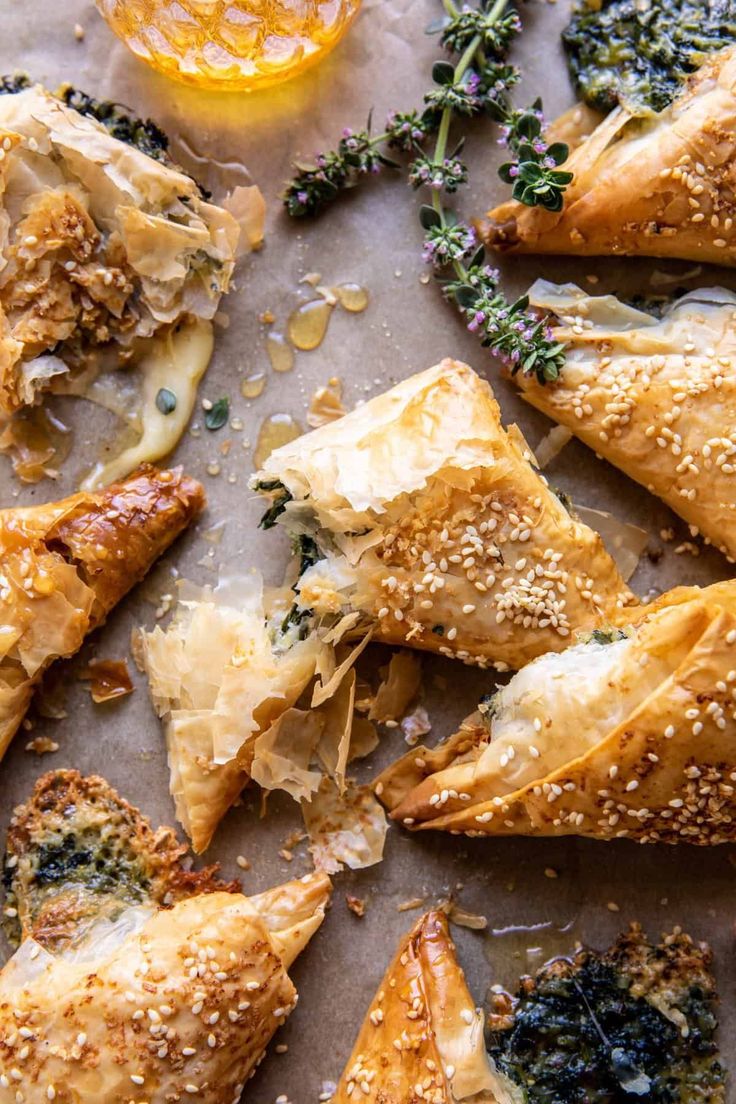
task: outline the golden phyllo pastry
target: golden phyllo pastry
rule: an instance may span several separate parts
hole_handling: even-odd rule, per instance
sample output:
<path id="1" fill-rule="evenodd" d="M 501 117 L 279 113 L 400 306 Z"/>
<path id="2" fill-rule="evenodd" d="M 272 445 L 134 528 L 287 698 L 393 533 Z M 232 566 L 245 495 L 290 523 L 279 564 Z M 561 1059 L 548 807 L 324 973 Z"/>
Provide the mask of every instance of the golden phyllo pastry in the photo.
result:
<path id="1" fill-rule="evenodd" d="M 483 667 L 517 668 L 545 651 L 565 649 L 576 631 L 597 626 L 634 600 L 597 534 L 574 518 L 530 463 L 530 454 L 517 427 L 502 428 L 498 405 L 488 384 L 463 363 L 447 360 L 405 381 L 342 418 L 274 451 L 252 483 L 273 501 L 262 524 L 283 526 L 298 545 L 301 573 L 294 587 L 300 615 L 323 622 L 350 616 L 355 634 L 371 629 L 376 640 L 434 651 Z"/>
<path id="2" fill-rule="evenodd" d="M 153 832 L 147 821 L 100 778 L 83 778 L 74 772 L 54 772 L 41 779 L 30 801 L 18 809 L 11 824 L 4 874 L 11 893 L 6 911 L 23 917 L 23 943 L 0 973 L 0 1103 L 16 1104 L 20 1093 L 25 1104 L 68 1104 L 96 1100 L 112 1104 L 160 1104 L 193 1096 L 207 1104 L 236 1104 L 273 1034 L 295 1006 L 297 995 L 286 971 L 321 923 L 331 887 L 325 875 L 309 875 L 248 899 L 232 885 L 218 885 L 213 870 L 192 874 L 181 867 L 182 852 L 169 829 Z"/>
<path id="3" fill-rule="evenodd" d="M 0 255 L 0 413 L 8 414 L 35 401 L 39 394 L 80 369 L 98 364 L 100 350 L 124 364 L 140 351 L 141 340 L 184 320 L 212 320 L 233 270 L 239 225 L 230 213 L 204 200 L 195 182 L 183 172 L 112 136 L 102 124 L 70 107 L 38 85 L 0 97 Z"/>
<path id="4" fill-rule="evenodd" d="M 521 1091 L 495 1069 L 485 1049 L 482 1011 L 475 1007 L 450 938 L 446 916 L 441 912 L 430 912 L 423 916 L 401 943 L 378 988 L 331 1104 L 351 1104 L 360 1099 L 388 1104 L 522 1104 Z"/>
<path id="5" fill-rule="evenodd" d="M 660 319 L 622 303 L 612 296 L 589 296 L 573 285 L 556 286 L 540 280 L 529 291 L 532 304 L 556 317 L 555 339 L 566 344 L 566 361 L 558 379 L 540 385 L 535 378 L 519 373 L 515 379 L 527 401 L 569 429 L 594 450 L 658 496 L 690 524 L 693 535 L 699 532 L 733 561 L 736 556 L 736 294 L 718 287 L 690 292 L 669 305 Z"/>
<path id="6" fill-rule="evenodd" d="M 381 775 L 375 789 L 396 819 L 410 827 L 439 829 L 476 835 L 583 835 L 603 839 L 626 837 L 639 842 L 715 844 L 736 840 L 736 582 L 725 582 L 704 589 L 679 587 L 632 614 L 619 616 L 620 629 L 598 630 L 560 654 L 550 654 L 533 661 L 484 702 L 453 736 L 433 749 L 416 747 Z"/>
<path id="7" fill-rule="evenodd" d="M 657 115 L 636 116 L 635 109 L 620 105 L 594 127 L 588 110 L 578 106 L 551 129 L 575 147 L 563 168 L 575 174 L 565 193 L 561 212 L 552 212 L 510 200 L 493 209 L 480 227 L 482 237 L 490 246 L 513 251 L 589 255 L 614 254 L 680 258 L 722 264 L 736 263 L 734 188 L 736 184 L 736 47 L 730 47 L 710 57 L 685 86 L 673 103 Z M 577 124 L 583 134 L 574 134 Z"/>
<path id="8" fill-rule="evenodd" d="M 177 469 L 169 471 L 144 468 L 123 482 L 96 493 L 80 493 L 47 505 L 0 510 L 0 756 L 4 754 L 29 705 L 36 684 L 53 659 L 74 655 L 88 633 L 101 624 L 121 597 L 144 576 L 154 562 L 204 507 L 204 491 L 200 484 Z"/>

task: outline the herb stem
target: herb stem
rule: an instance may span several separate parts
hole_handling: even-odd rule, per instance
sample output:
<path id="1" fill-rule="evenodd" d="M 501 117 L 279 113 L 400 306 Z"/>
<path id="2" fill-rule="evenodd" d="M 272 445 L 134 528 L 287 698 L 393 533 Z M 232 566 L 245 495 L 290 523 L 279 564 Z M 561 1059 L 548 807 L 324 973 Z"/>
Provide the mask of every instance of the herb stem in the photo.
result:
<path id="1" fill-rule="evenodd" d="M 445 156 L 452 117 L 452 110 L 446 107 L 442 113 L 433 159 L 435 163 L 441 163 Z M 458 82 L 467 70 L 479 50 L 481 42 L 481 35 L 475 35 L 454 68 L 454 83 Z M 432 206 L 439 216 L 443 227 L 447 224 L 445 212 L 439 191 L 434 191 L 432 195 Z M 452 264 L 453 270 L 459 279 L 464 279 L 467 274 L 465 267 L 460 261 L 456 260 Z M 496 0 L 492 13 L 495 20 L 499 17 L 509 0 Z M 452 0 L 443 0 L 447 9 Z"/>
<path id="2" fill-rule="evenodd" d="M 502 126 L 502 143 L 508 147 L 512 158 L 498 169 L 501 179 L 512 185 L 513 197 L 526 205 L 561 210 L 563 192 L 573 175 L 557 168 L 568 156 L 567 146 L 559 141 L 548 146 L 544 140 L 541 100 L 525 110 L 514 109 L 507 95 L 519 80 L 519 69 L 506 62 L 510 44 L 522 27 L 513 0 L 480 0 L 477 7 L 467 5 L 463 0 L 440 0 L 446 16 L 430 29 L 441 31 L 441 45 L 458 61 L 438 60 L 432 66 L 433 88 L 425 94 L 423 111 L 391 112 L 381 134 L 371 138 L 370 125 L 356 133 L 346 127 L 336 149 L 316 156 L 315 166 L 301 166 L 282 197 L 291 217 L 313 216 L 340 193 L 383 167 L 400 168 L 380 147 L 413 154 L 407 177 L 414 190 L 426 186 L 431 193 L 418 212 L 425 233 L 422 259 L 432 264 L 446 298 L 457 307 L 469 330 L 514 372 L 534 373 L 542 383 L 557 378 L 564 362 L 564 346 L 556 342 L 544 320 L 529 311 L 526 296 L 509 303 L 498 289 L 499 272 L 485 262 L 485 253 L 471 225 L 460 220 L 445 198 L 468 180 L 468 169 L 460 155 L 464 140 L 452 146 L 451 131 L 456 119 L 487 114 Z"/>

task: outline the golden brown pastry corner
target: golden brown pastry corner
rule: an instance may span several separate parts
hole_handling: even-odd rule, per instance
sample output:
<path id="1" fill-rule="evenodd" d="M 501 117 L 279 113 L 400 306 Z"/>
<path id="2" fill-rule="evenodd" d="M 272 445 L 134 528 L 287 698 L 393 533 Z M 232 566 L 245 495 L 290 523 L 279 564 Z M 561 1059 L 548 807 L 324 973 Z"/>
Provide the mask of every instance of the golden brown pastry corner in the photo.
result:
<path id="1" fill-rule="evenodd" d="M 81 492 L 45 505 L 0 510 L 0 608 L 6 629 L 0 649 L 0 756 L 4 754 L 28 707 L 36 684 L 53 659 L 74 655 L 88 633 L 101 624 L 118 601 L 147 573 L 153 563 L 202 510 L 206 501 L 202 486 L 179 469 L 161 470 L 146 465 L 121 482 L 94 493 Z"/>
<path id="2" fill-rule="evenodd" d="M 363 1096 L 387 1104 L 453 1104 L 461 1099 L 477 1104 L 512 1104 L 507 1079 L 498 1074 L 485 1052 L 482 1011 L 476 1008 L 456 956 L 445 913 L 436 909 L 425 914 L 402 940 L 371 1004 L 333 1098 L 333 1104 L 352 1104 Z"/>

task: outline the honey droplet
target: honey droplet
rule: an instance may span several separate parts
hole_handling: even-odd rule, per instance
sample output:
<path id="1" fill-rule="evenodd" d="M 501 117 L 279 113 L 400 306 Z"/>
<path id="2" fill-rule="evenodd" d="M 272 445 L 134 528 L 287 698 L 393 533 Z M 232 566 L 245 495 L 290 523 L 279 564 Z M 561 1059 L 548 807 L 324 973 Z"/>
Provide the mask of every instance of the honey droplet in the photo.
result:
<path id="1" fill-rule="evenodd" d="M 241 383 L 241 392 L 243 396 L 248 399 L 256 398 L 263 393 L 266 383 L 266 375 L 262 372 L 258 372 L 244 378 Z"/>
<path id="2" fill-rule="evenodd" d="M 32 407 L 23 410 L 13 416 L 0 435 L 0 451 L 9 454 L 15 474 L 25 483 L 36 483 L 46 477 L 56 477 L 60 466 L 70 453 L 73 439 L 72 431 L 45 407 Z"/>
<path id="3" fill-rule="evenodd" d="M 369 295 L 367 290 L 358 284 L 352 283 L 345 283 L 332 288 L 332 290 L 342 307 L 346 310 L 352 313 L 358 313 L 362 312 L 367 308 L 369 301 Z"/>
<path id="4" fill-rule="evenodd" d="M 322 342 L 326 333 L 332 310 L 332 304 L 321 298 L 304 302 L 294 310 L 289 317 L 287 326 L 288 338 L 297 349 L 308 351 L 317 348 Z"/>
<path id="5" fill-rule="evenodd" d="M 295 361 L 294 351 L 283 334 L 273 331 L 266 336 L 266 348 L 272 369 L 277 372 L 287 372 L 293 369 Z"/>
<path id="6" fill-rule="evenodd" d="M 276 449 L 288 443 L 301 435 L 302 431 L 301 427 L 297 421 L 287 414 L 274 414 L 264 420 L 260 428 L 254 452 L 254 463 L 256 470 L 261 468 L 272 452 Z"/>

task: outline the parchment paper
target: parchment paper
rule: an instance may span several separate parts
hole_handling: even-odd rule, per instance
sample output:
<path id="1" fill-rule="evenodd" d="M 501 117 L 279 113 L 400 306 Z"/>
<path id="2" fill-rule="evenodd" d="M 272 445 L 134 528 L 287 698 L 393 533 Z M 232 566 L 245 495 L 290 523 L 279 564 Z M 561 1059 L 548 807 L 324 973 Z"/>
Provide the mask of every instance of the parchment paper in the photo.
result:
<path id="1" fill-rule="evenodd" d="M 464 359 L 492 379 L 507 422 L 517 419 L 533 447 L 550 424 L 525 406 L 433 286 L 422 285 L 421 234 L 415 215 L 418 200 L 400 178 L 372 180 L 317 223 L 289 224 L 276 199 L 292 158 L 334 144 L 343 126 L 361 127 L 371 106 L 379 125 L 388 109 L 418 106 L 439 47 L 423 30 L 439 13 L 439 0 L 367 0 L 348 38 L 324 64 L 292 83 L 259 95 L 205 95 L 161 78 L 127 52 L 86 0 L 3 0 L 0 73 L 22 68 L 51 87 L 66 79 L 97 96 L 121 100 L 167 129 L 176 156 L 214 190 L 254 180 L 268 198 L 267 245 L 242 265 L 235 290 L 223 304 L 230 326 L 219 329 L 215 355 L 200 394 L 214 400 L 225 394 L 246 428 L 184 437 L 174 458 L 206 483 L 211 506 L 202 523 L 179 542 L 63 673 L 69 688 L 65 721 L 35 721 L 32 733 L 21 732 L 0 768 L 0 830 L 40 773 L 55 766 L 102 773 L 157 823 L 174 823 L 162 737 L 139 674 L 134 694 L 119 702 L 97 707 L 74 674 L 92 657 L 128 656 L 131 628 L 153 624 L 157 596 L 171 589 L 173 570 L 201 582 L 214 580 L 213 568 L 260 566 L 270 580 L 279 582 L 288 554 L 285 540 L 255 528 L 262 508 L 245 489 L 257 430 L 266 415 L 287 411 L 303 422 L 309 395 L 332 375 L 343 380 L 348 407 L 447 354 Z M 270 1104 L 282 1093 L 295 1104 L 311 1104 L 338 1077 L 371 997 L 399 936 L 419 914 L 397 912 L 397 904 L 418 896 L 430 903 L 455 890 L 463 906 L 486 915 L 497 936 L 455 929 L 460 957 L 478 1003 L 492 982 L 509 983 L 553 954 L 568 952 L 576 938 L 602 947 L 635 918 L 654 936 L 678 923 L 714 948 L 722 998 L 721 1048 L 732 1064 L 736 1003 L 733 984 L 734 848 L 690 849 L 565 840 L 465 840 L 391 829 L 382 865 L 335 879 L 334 905 L 320 933 L 292 970 L 301 1002 L 275 1042 L 289 1044 L 285 1054 L 271 1052 L 244 1094 L 251 1104 Z M 641 595 L 680 583 L 707 583 L 730 574 L 726 560 L 705 548 L 697 558 L 673 552 L 687 530 L 654 498 L 573 442 L 545 473 L 578 503 L 605 509 L 646 528 L 662 557 L 656 567 L 644 557 L 633 583 Z M 273 795 L 264 821 L 252 795 L 226 817 L 206 858 L 220 861 L 227 876 L 239 875 L 235 856 L 243 853 L 254 865 L 242 878 L 247 893 L 307 871 L 310 860 L 302 843 L 290 864 L 277 855 L 288 835 L 301 824 L 298 807 Z M 282 325 L 303 292 L 298 280 L 314 270 L 328 283 L 353 280 L 369 288 L 372 304 L 360 317 L 335 310 L 326 339 L 317 351 L 299 354 L 292 374 L 274 375 L 268 366 L 259 314 L 269 309 Z M 526 72 L 518 103 L 542 93 L 548 118 L 573 102 L 558 40 L 568 4 L 528 3 L 522 12 L 526 28 L 513 56 Z M 538 274 L 560 281 L 598 274 L 598 289 L 649 291 L 648 277 L 655 269 L 684 273 L 688 264 L 527 258 L 503 264 L 507 292 L 523 291 Z M 75 448 L 58 481 L 22 488 L 0 460 L 1 505 L 48 500 L 72 490 L 81 471 L 94 460 L 113 423 L 101 409 L 68 399 L 60 409 L 76 428 Z M 436 739 L 452 730 L 494 679 L 449 661 L 425 660 L 425 699 Z M 493 125 L 484 121 L 469 127 L 471 182 L 459 197 L 465 213 L 480 213 L 505 193 L 495 171 L 499 153 Z M 399 729 L 385 735 L 368 773 L 406 749 Z M 240 378 L 257 371 L 269 373 L 264 395 L 249 403 L 240 396 Z M 39 758 L 23 749 L 34 735 L 47 735 L 61 744 L 57 753 Z M 362 920 L 345 908 L 346 891 L 368 899 Z M 225 520 L 221 544 L 207 544 L 202 532 Z M 733 276 L 704 270 L 699 282 L 734 284 Z M 663 545 L 658 532 L 672 524 L 677 539 Z M 217 458 L 223 473 L 211 478 L 205 467 Z M 226 438 L 234 442 L 227 458 L 218 454 Z M 75 41 L 74 23 L 86 29 L 83 42 Z M 192 158 L 217 158 L 219 167 Z"/>

